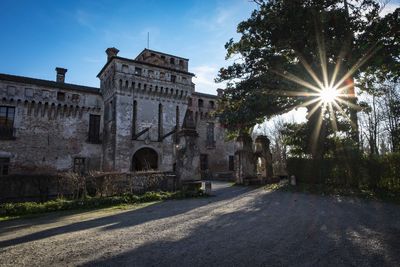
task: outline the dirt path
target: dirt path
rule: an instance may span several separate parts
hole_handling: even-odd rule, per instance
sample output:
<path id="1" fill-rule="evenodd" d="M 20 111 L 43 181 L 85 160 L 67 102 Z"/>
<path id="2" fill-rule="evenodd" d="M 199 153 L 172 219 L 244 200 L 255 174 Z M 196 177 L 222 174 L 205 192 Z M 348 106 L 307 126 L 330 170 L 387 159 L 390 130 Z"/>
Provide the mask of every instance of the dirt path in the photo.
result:
<path id="1" fill-rule="evenodd" d="M 59 216 L 50 215 L 40 218 L 0 222 L 0 266 L 58 266 L 62 265 L 113 266 L 198 266 L 202 265 L 223 266 L 400 266 L 400 206 L 389 204 L 345 198 L 323 197 L 303 194 L 280 192 L 268 192 L 261 188 L 231 187 L 226 183 L 213 183 L 216 197 L 170 201 L 122 211 L 109 210 L 73 215 Z"/>

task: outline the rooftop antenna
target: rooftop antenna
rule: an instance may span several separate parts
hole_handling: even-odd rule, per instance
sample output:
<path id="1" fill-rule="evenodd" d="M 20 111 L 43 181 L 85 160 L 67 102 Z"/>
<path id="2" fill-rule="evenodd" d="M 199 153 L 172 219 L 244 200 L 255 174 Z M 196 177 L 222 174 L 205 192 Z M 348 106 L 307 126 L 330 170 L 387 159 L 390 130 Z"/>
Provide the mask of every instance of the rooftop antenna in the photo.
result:
<path id="1" fill-rule="evenodd" d="M 149 33 L 148 31 L 147 40 L 147 49 L 149 49 Z"/>

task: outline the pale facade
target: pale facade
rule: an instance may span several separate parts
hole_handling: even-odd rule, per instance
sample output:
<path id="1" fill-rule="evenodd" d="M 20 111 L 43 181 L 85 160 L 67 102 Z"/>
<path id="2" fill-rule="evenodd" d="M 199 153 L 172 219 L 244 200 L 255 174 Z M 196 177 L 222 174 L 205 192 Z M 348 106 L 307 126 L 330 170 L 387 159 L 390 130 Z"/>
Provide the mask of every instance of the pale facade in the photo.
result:
<path id="1" fill-rule="evenodd" d="M 202 156 L 202 169 L 207 168 L 209 173 L 225 173 L 233 170 L 233 143 L 225 141 L 225 131 L 221 128 L 213 114 L 217 104 L 217 96 L 195 92 L 195 86 L 192 80 L 194 74 L 188 71 L 188 59 L 145 49 L 134 59 L 119 57 L 117 48 L 106 49 L 107 62 L 98 75 L 100 82 L 100 88 L 89 87 L 65 83 L 65 69 L 57 68 L 56 82 L 4 74 L 0 74 L 0 175 L 37 171 L 82 171 L 95 170 L 124 172 L 151 169 L 163 171 L 174 171 L 175 160 L 176 131 L 181 127 L 188 108 L 196 117 L 196 128 L 199 134 L 199 145 Z M 204 101 L 204 106 L 197 105 L 200 100 Z M 205 157 L 208 162 L 204 163 Z"/>

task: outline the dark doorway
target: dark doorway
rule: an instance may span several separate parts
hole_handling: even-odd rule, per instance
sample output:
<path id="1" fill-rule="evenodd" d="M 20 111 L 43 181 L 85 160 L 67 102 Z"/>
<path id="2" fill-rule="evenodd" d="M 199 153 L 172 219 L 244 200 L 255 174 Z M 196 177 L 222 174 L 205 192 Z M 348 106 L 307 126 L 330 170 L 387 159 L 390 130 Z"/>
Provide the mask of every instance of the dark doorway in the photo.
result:
<path id="1" fill-rule="evenodd" d="M 229 166 L 229 171 L 234 171 L 234 156 L 229 156 L 229 163 L 228 161 L 229 165 L 228 168 Z"/>
<path id="2" fill-rule="evenodd" d="M 132 171 L 158 170 L 158 156 L 156 151 L 150 148 L 141 148 L 135 153 L 132 159 Z"/>
<path id="3" fill-rule="evenodd" d="M 201 171 L 205 171 L 208 170 L 208 155 L 206 154 L 201 154 L 200 157 L 200 169 Z"/>

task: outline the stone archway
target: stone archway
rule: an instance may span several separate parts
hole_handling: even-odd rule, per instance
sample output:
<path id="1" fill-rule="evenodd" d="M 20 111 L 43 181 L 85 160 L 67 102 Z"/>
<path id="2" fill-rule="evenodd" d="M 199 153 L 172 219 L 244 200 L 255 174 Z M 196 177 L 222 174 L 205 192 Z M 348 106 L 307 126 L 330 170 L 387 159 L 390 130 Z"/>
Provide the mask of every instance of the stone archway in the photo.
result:
<path id="1" fill-rule="evenodd" d="M 157 153 L 154 149 L 146 147 L 140 149 L 136 151 L 132 158 L 132 171 L 158 170 L 158 155 Z"/>

